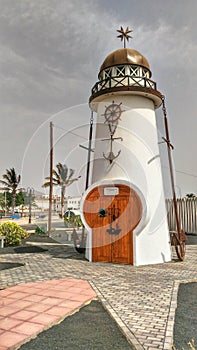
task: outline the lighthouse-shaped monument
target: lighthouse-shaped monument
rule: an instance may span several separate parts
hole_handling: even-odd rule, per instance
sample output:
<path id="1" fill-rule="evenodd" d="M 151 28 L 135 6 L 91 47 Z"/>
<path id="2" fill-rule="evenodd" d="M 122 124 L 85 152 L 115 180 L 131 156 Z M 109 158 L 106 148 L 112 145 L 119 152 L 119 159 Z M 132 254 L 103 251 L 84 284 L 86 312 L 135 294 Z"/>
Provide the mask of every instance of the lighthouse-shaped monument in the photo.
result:
<path id="1" fill-rule="evenodd" d="M 92 164 L 92 177 L 90 186 L 83 195 L 81 206 L 82 219 L 87 231 L 86 256 L 89 261 L 96 262 L 106 262 L 132 264 L 137 266 L 141 265 L 163 263 L 171 260 L 171 247 L 165 205 L 162 175 L 158 143 L 158 136 L 155 111 L 162 103 L 162 95 L 157 89 L 156 83 L 151 79 L 152 74 L 147 59 L 137 51 L 126 47 L 126 41 L 130 38 L 128 26 L 125 32 L 121 26 L 119 38 L 124 41 L 124 48 L 116 50 L 108 55 L 101 66 L 98 76 L 98 81 L 93 87 L 89 102 L 91 110 L 96 112 L 95 135 L 95 149 Z"/>

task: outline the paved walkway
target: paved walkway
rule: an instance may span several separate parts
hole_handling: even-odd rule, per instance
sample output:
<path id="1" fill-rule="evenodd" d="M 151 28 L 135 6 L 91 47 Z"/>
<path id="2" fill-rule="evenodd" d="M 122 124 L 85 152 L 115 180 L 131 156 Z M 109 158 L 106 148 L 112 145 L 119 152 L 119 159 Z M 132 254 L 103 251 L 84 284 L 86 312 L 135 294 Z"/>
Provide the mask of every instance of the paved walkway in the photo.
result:
<path id="1" fill-rule="evenodd" d="M 178 288 L 179 282 L 189 282 L 193 281 L 197 282 L 197 245 L 188 246 L 185 261 L 181 262 L 173 261 L 169 263 L 139 267 L 135 267 L 128 265 L 122 265 L 98 263 L 90 263 L 84 260 L 78 259 L 72 259 L 69 250 L 66 246 L 55 244 L 42 246 L 48 249 L 47 252 L 36 254 L 7 254 L 1 256 L 1 261 L 25 263 L 25 265 L 17 268 L 2 271 L 0 283 L 2 287 L 10 287 L 12 287 L 0 292 L 9 294 L 4 296 L 4 300 L 9 299 L 14 299 L 10 293 L 21 293 L 16 289 L 22 287 L 22 301 L 28 302 L 26 294 L 34 287 L 42 292 L 42 284 L 44 287 L 44 293 L 49 291 L 47 285 L 52 287 L 49 295 L 44 294 L 43 300 L 52 299 L 54 296 L 53 288 L 57 285 L 66 284 L 71 281 L 85 287 L 88 291 L 87 299 L 83 299 L 83 303 L 96 296 L 86 281 L 88 281 L 105 307 L 116 321 L 129 341 L 134 345 L 137 350 L 147 349 L 146 350 L 160 349 L 167 350 L 171 349 L 173 333 L 174 320 Z M 29 310 L 32 306 L 22 304 L 22 310 L 28 312 L 33 312 L 27 322 L 34 323 L 40 325 L 40 322 L 37 322 L 40 316 L 36 314 L 39 309 Z M 60 301 L 61 297 L 56 298 L 61 305 L 49 307 L 60 311 L 58 308 L 67 307 L 67 288 L 65 287 L 63 298 L 66 299 Z M 13 326 L 18 329 L 17 334 L 21 334 L 20 323 Z M 69 310 L 65 310 L 65 315 L 54 315 L 60 319 L 68 314 Z M 3 318 L 10 315 L 8 306 L 8 314 L 1 314 L 3 324 Z M 23 283 L 31 283 L 30 285 L 25 285 L 13 287 L 12 286 Z M 0 340 L 3 336 L 5 326 L 1 329 Z M 7 349 L 4 342 L 0 350 Z M 46 308 L 42 313 L 49 315 Z M 20 315 L 20 310 L 14 310 L 15 313 Z M 39 283 L 39 281 L 48 281 L 45 283 Z M 84 289 L 79 295 L 84 295 Z M 17 297 L 16 307 L 19 305 Z M 49 305 L 44 301 L 42 305 Z M 10 317 L 15 319 L 21 321 L 16 317 Z M 63 294 L 59 291 L 59 296 Z M 37 284 L 32 285 L 33 281 Z M 12 330 L 12 327 L 8 331 Z"/>
<path id="2" fill-rule="evenodd" d="M 14 349 L 35 335 L 64 319 L 67 316 L 78 310 L 82 306 L 91 300 L 96 297 L 96 293 L 92 289 L 87 281 L 74 279 L 52 280 L 44 282 L 37 282 L 17 285 L 0 291 L 1 304 L 0 313 L 0 350 Z"/>

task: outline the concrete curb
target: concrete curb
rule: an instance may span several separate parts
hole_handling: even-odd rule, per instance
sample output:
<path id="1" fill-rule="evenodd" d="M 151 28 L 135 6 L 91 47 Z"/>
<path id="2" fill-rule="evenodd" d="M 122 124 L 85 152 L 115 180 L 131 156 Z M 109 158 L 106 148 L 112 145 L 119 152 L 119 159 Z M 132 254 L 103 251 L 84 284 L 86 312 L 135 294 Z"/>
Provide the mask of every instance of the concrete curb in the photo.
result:
<path id="1" fill-rule="evenodd" d="M 173 345 L 174 327 L 175 318 L 175 314 L 177 306 L 177 302 L 178 292 L 180 284 L 184 284 L 188 283 L 197 282 L 197 279 L 193 279 L 189 280 L 190 279 L 186 280 L 176 280 L 173 287 L 171 299 L 170 307 L 167 324 L 165 334 L 164 346 L 163 349 L 166 350 L 171 350 Z"/>

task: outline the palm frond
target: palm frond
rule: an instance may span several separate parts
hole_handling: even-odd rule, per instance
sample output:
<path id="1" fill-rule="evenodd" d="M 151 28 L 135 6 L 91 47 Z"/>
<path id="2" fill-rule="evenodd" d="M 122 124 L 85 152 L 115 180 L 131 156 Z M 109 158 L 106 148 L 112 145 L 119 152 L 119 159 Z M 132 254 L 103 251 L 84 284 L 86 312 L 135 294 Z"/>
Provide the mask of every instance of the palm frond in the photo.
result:
<path id="1" fill-rule="evenodd" d="M 49 187 L 50 186 L 50 182 L 47 182 L 43 184 L 42 187 L 43 188 Z"/>
<path id="2" fill-rule="evenodd" d="M 72 179 L 73 176 L 75 171 L 73 170 L 75 169 L 69 169 L 66 164 L 63 164 L 59 162 L 56 166 L 57 170 L 57 172 L 54 168 L 52 172 L 53 176 L 52 180 L 54 186 L 59 186 L 63 189 L 64 189 L 79 179 L 79 177 L 77 178 Z M 50 178 L 49 176 L 44 178 L 47 180 L 47 181 L 41 186 L 45 188 L 50 186 Z"/>
<path id="3" fill-rule="evenodd" d="M 60 180 L 60 176 L 56 170 L 54 168 L 52 172 L 52 173 L 54 177 L 55 179 L 56 177 L 56 181 L 59 182 Z"/>
<path id="4" fill-rule="evenodd" d="M 64 164 L 58 163 L 56 166 L 58 170 L 58 173 L 60 180 L 61 183 L 65 182 L 67 180 L 68 172 L 68 166 L 67 168 L 66 164 Z"/>
<path id="5" fill-rule="evenodd" d="M 19 184 L 21 179 L 21 175 L 18 175 L 18 178 L 17 183 Z"/>
<path id="6" fill-rule="evenodd" d="M 3 174 L 2 177 L 4 179 L 8 182 L 10 182 L 10 179 L 7 174 Z"/>
<path id="7" fill-rule="evenodd" d="M 75 169 L 69 169 L 69 173 L 70 171 L 68 178 L 68 180 L 72 179 L 70 178 L 73 177 L 75 171 L 73 170 Z"/>
<path id="8" fill-rule="evenodd" d="M 52 180 L 53 181 L 57 183 L 57 179 L 53 177 Z M 50 177 L 45 177 L 45 180 L 50 181 Z"/>
<path id="9" fill-rule="evenodd" d="M 20 183 L 21 177 L 19 174 L 17 177 L 15 169 L 13 168 L 9 169 L 6 169 L 6 173 L 2 175 L 2 178 L 5 180 L 0 180 L 5 182 L 0 182 L 5 184 L 12 189 L 16 189 L 19 183 Z"/>
<path id="10" fill-rule="evenodd" d="M 45 183 L 41 186 L 44 188 L 51 186 L 50 185 L 50 181 Z M 56 186 L 60 185 L 54 182 L 51 183 L 55 186 Z"/>
<path id="11" fill-rule="evenodd" d="M 1 180 L 0 179 L 0 183 L 5 185 L 8 186 L 10 185 L 5 181 Z"/>
<path id="12" fill-rule="evenodd" d="M 0 187 L 0 190 L 9 191 L 10 189 L 11 188 L 5 187 Z"/>
<path id="13" fill-rule="evenodd" d="M 78 180 L 81 176 L 78 177 L 73 179 L 70 179 L 67 183 L 67 188 L 69 186 L 74 182 Z"/>

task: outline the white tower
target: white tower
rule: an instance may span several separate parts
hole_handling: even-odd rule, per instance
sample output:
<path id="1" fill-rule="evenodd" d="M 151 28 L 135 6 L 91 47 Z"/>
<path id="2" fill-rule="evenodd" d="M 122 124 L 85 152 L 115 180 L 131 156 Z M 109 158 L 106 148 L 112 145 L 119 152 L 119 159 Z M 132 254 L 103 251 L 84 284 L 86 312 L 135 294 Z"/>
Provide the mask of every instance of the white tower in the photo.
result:
<path id="1" fill-rule="evenodd" d="M 155 110 L 162 104 L 162 95 L 157 89 L 156 84 L 151 78 L 151 73 L 148 61 L 142 54 L 135 50 L 124 47 L 109 54 L 103 62 L 98 76 L 99 80 L 93 88 L 90 100 L 90 108 L 97 113 L 95 147 L 91 185 L 83 196 L 81 208 L 83 221 L 88 231 L 86 257 L 91 261 L 126 263 L 137 265 L 153 264 L 165 262 L 171 260 L 171 248 L 165 206 L 160 159 L 159 154 L 156 119 Z M 121 27 L 121 38 L 128 39 L 128 27 L 125 33 Z"/>

